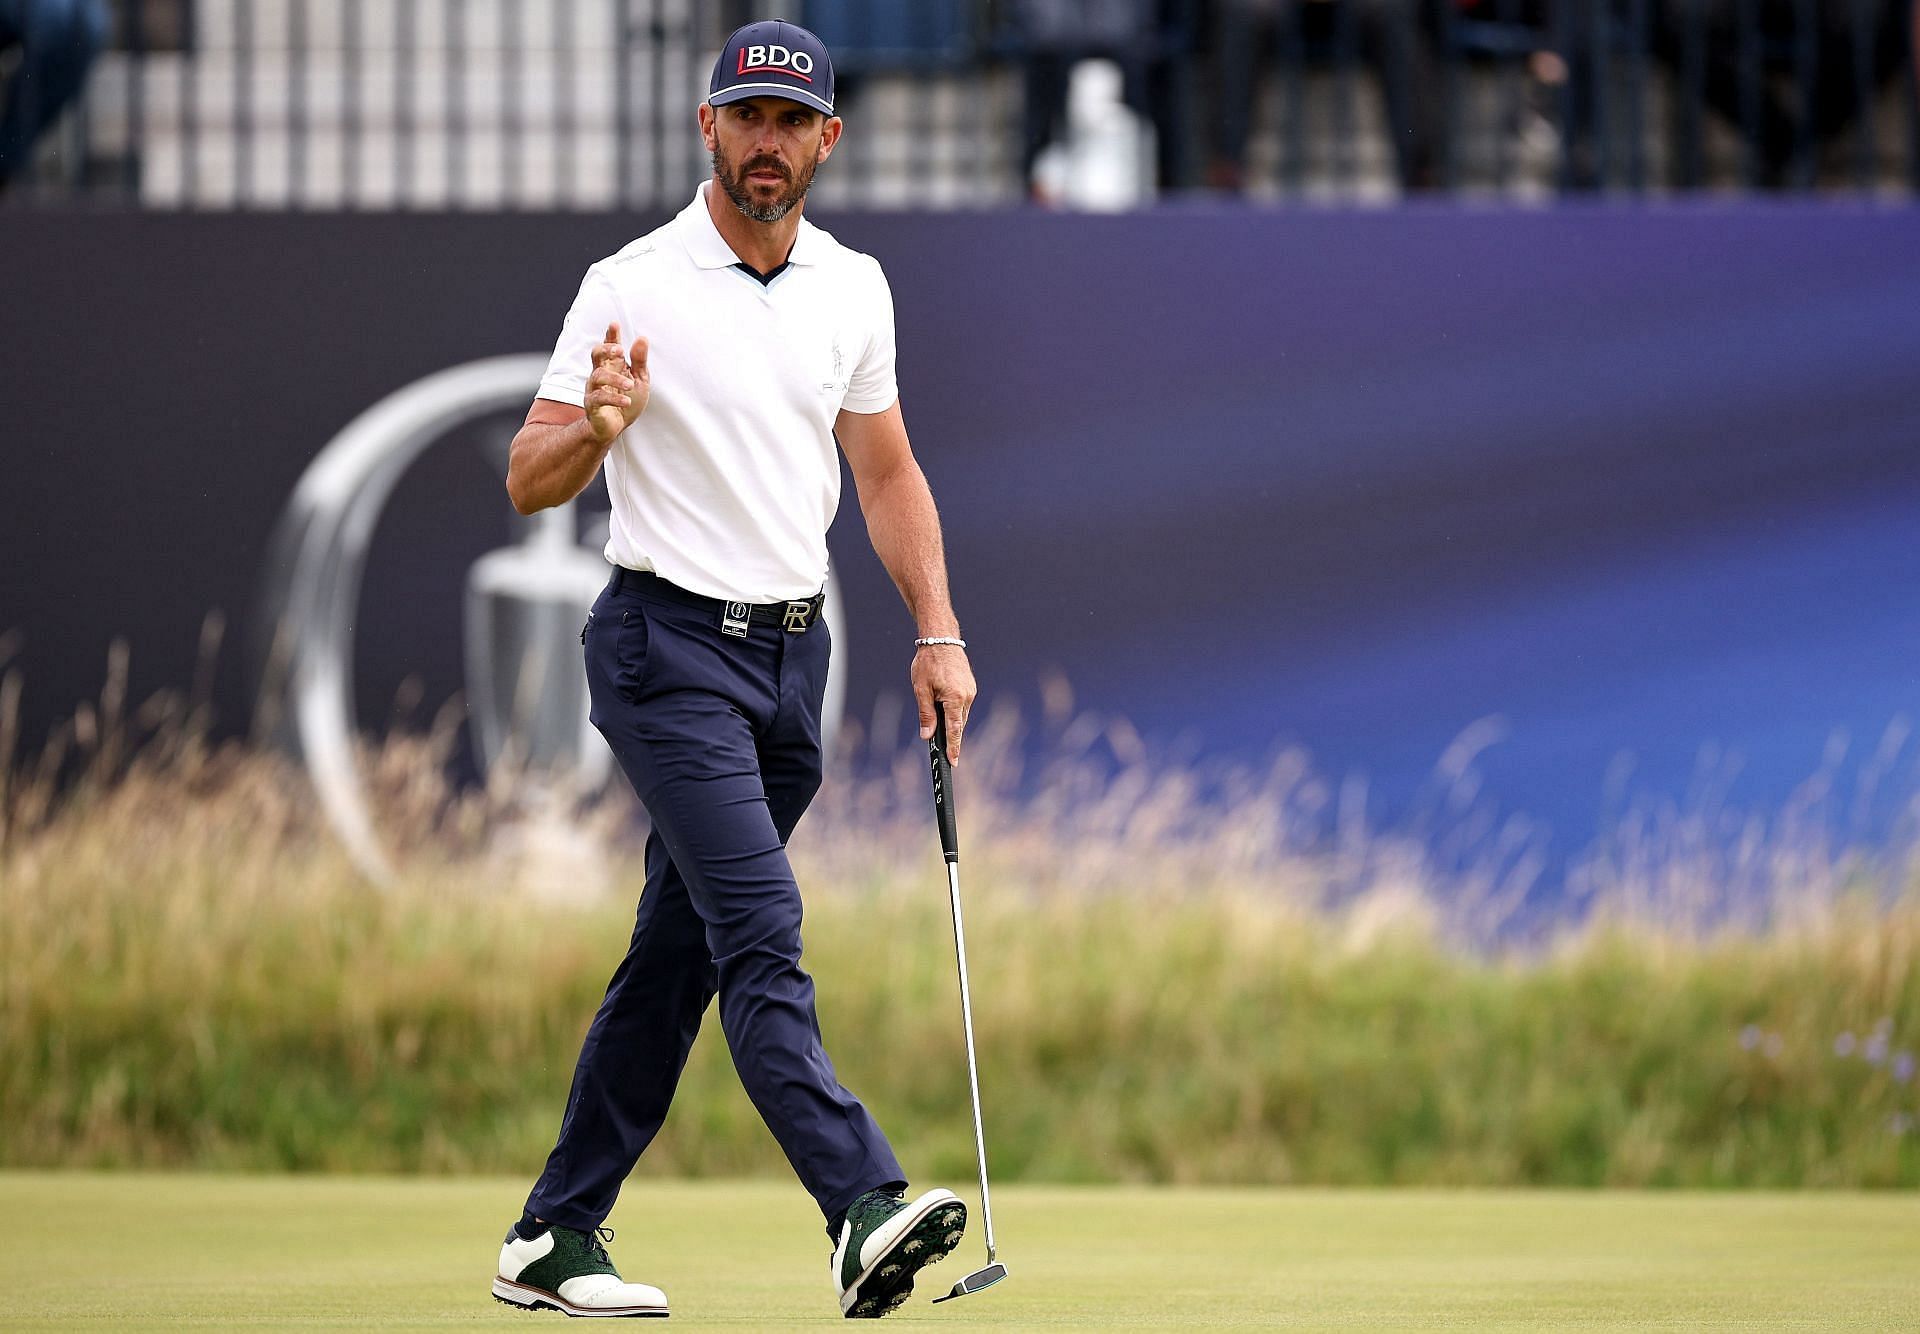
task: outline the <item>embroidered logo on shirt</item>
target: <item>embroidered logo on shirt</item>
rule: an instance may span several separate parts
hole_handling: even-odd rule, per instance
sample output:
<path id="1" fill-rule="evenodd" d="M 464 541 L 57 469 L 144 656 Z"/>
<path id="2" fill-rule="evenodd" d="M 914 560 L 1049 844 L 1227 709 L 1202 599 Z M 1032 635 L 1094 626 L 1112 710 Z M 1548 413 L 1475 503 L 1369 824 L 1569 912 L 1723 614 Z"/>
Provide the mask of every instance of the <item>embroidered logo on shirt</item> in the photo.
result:
<path id="1" fill-rule="evenodd" d="M 827 393 L 846 388 L 848 383 L 844 373 L 844 358 L 837 332 L 832 340 L 832 379 L 821 384 L 821 389 Z"/>

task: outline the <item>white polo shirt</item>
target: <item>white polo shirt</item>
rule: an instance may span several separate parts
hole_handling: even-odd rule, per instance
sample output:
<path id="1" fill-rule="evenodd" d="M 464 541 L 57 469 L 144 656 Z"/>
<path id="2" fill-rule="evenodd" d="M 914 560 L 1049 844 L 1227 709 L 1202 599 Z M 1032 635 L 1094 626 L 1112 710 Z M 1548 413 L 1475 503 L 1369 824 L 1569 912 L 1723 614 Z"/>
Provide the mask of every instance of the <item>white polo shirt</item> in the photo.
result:
<path id="1" fill-rule="evenodd" d="M 650 400 L 643 413 L 616 441 L 605 462 L 612 512 L 606 557 L 617 565 L 653 572 L 686 589 L 717 598 L 763 602 L 809 597 L 822 589 L 827 572 L 826 532 L 838 506 L 841 478 L 832 426 L 840 409 L 877 414 L 895 402 L 895 336 L 891 292 L 878 263 L 802 219 L 787 267 L 769 285 L 735 267 L 740 261 L 714 225 L 707 206 L 708 181 L 678 217 L 588 269 L 538 392 L 540 397 L 582 406 L 592 350 L 616 321 L 625 345 L 641 334 L 649 339 Z"/>

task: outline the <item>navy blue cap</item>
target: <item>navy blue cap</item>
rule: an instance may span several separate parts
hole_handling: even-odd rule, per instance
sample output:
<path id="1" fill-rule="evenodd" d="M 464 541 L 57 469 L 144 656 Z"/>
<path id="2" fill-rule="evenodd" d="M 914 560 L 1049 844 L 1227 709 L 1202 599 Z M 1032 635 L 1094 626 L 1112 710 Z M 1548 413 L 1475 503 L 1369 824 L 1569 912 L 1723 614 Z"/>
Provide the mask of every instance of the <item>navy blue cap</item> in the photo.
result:
<path id="1" fill-rule="evenodd" d="M 798 101 L 830 116 L 834 114 L 834 74 L 827 47 L 814 33 L 784 20 L 766 20 L 742 26 L 729 37 L 713 69 L 707 102 L 715 107 L 757 96 L 779 96 Z"/>

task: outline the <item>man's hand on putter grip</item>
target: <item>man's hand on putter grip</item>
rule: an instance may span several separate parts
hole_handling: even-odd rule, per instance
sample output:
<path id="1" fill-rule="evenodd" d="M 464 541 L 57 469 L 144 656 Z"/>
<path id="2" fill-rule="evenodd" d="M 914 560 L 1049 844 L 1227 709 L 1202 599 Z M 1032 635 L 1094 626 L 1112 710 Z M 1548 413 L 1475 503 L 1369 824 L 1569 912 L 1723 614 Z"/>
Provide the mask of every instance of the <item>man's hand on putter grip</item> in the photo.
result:
<path id="1" fill-rule="evenodd" d="M 921 740 L 931 740 L 935 730 L 934 700 L 938 699 L 944 706 L 947 734 L 947 751 L 950 761 L 958 763 L 969 712 L 977 693 L 977 686 L 964 648 L 956 645 L 929 645 L 917 649 L 909 676 L 918 706 Z"/>
<path id="2" fill-rule="evenodd" d="M 608 325 L 603 342 L 592 351 L 593 370 L 587 381 L 584 402 L 588 423 L 596 441 L 603 445 L 609 444 L 645 410 L 650 392 L 650 379 L 647 367 L 648 345 L 645 337 L 636 338 L 629 351 L 621 346 L 619 324 Z"/>

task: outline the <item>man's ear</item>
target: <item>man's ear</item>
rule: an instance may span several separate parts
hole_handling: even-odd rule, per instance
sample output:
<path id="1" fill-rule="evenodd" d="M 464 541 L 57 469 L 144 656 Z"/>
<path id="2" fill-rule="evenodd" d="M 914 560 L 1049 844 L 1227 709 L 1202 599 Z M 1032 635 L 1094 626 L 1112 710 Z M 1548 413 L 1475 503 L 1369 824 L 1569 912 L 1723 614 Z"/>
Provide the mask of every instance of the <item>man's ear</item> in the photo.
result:
<path id="1" fill-rule="evenodd" d="M 697 108 L 697 117 L 704 145 L 709 152 L 713 151 L 717 145 L 715 133 L 716 113 L 713 107 L 703 101 Z"/>
<path id="2" fill-rule="evenodd" d="M 831 154 L 844 128 L 844 122 L 840 117 L 835 116 L 827 119 L 823 129 L 823 135 L 820 148 L 815 163 L 824 163 Z"/>

